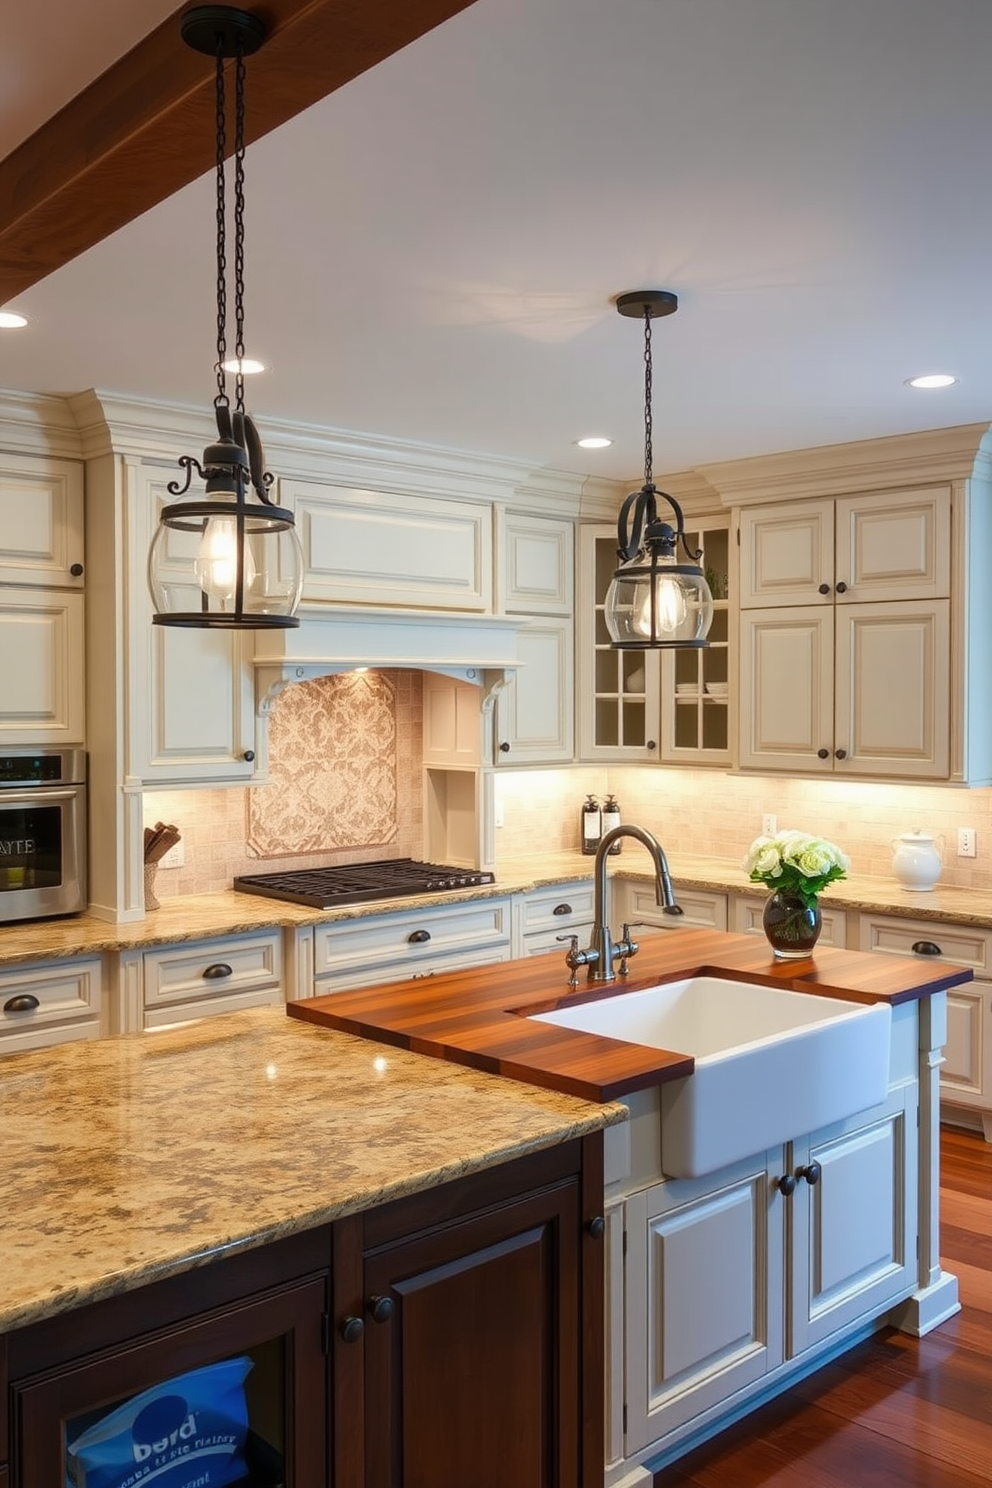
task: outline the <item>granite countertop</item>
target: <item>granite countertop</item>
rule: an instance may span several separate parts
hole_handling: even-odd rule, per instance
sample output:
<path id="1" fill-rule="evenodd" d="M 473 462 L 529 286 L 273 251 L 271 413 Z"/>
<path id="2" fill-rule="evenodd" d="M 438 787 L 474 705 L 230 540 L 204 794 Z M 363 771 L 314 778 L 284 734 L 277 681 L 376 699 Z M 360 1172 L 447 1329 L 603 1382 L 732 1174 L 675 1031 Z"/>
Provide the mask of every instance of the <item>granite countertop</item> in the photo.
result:
<path id="1" fill-rule="evenodd" d="M 575 850 L 513 858 L 498 864 L 496 883 L 457 891 L 370 902 L 324 911 L 234 891 L 162 900 L 161 908 L 135 921 L 116 925 L 87 914 L 67 918 L 0 926 L 0 968 L 32 960 L 155 946 L 279 927 L 298 927 L 499 897 L 593 877 L 593 858 Z M 824 892 L 824 902 L 845 909 L 870 911 L 929 921 L 967 924 L 992 929 L 992 896 L 979 890 L 941 886 L 927 892 L 907 892 L 893 880 L 854 875 Z M 667 856 L 677 886 L 763 895 L 762 885 L 750 883 L 737 861 L 675 852 Z M 609 862 L 610 876 L 650 881 L 653 877 L 647 855 L 634 849 Z"/>
<path id="2" fill-rule="evenodd" d="M 261 1009 L 157 1032 L 109 1038 L 5 1057 L 0 1084 L 0 1128 L 5 1134 L 0 1184 L 0 1332 L 291 1234 L 623 1121 L 627 1110 L 618 1104 L 599 1105 L 292 1020 L 280 1009 Z"/>

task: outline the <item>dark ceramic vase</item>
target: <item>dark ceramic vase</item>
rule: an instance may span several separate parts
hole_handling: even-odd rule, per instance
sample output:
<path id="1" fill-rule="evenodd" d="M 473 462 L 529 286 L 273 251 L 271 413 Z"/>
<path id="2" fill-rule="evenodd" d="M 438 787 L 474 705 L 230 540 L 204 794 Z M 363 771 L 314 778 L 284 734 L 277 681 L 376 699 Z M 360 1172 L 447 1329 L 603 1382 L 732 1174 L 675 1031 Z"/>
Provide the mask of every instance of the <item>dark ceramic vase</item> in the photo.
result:
<path id="1" fill-rule="evenodd" d="M 808 907 L 796 892 L 780 889 L 770 895 L 764 907 L 762 919 L 764 931 L 776 957 L 784 959 L 804 959 L 811 955 L 821 930 L 821 915 L 818 905 Z"/>

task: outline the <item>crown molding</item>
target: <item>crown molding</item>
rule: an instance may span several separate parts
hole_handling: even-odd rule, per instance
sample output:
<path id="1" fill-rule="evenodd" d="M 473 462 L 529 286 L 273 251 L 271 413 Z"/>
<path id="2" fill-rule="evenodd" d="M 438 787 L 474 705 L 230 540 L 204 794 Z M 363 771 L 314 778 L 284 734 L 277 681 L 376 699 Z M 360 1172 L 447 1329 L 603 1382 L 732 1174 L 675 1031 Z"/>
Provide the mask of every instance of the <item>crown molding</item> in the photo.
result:
<path id="1" fill-rule="evenodd" d="M 3 446 L 7 452 L 82 460 L 83 452 L 79 431 L 67 400 L 61 397 L 0 389 L 0 425 L 3 429 Z"/>
<path id="2" fill-rule="evenodd" d="M 711 485 L 725 505 L 737 506 L 751 503 L 839 495 L 911 485 L 966 480 L 987 466 L 992 454 L 988 442 L 989 424 L 971 424 L 780 453 L 699 467 L 698 473 Z"/>

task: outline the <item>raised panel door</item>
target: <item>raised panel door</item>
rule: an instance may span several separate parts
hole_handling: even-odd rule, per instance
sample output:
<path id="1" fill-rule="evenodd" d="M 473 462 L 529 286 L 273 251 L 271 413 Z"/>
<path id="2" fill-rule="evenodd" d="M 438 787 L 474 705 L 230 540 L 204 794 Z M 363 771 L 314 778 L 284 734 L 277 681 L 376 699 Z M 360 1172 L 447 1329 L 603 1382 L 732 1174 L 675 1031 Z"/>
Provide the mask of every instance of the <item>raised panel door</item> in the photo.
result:
<path id="1" fill-rule="evenodd" d="M 74 462 L 0 454 L 0 583 L 81 587 L 84 551 L 83 530 L 83 488 L 82 467 Z M 73 566 L 81 567 L 78 575 L 71 572 Z"/>
<path id="2" fill-rule="evenodd" d="M 627 1405 L 626 1455 L 632 1455 L 758 1380 L 783 1361 L 784 1200 L 774 1184 L 772 1163 L 758 1160 L 737 1165 L 714 1191 L 712 1178 L 666 1182 L 632 1196 L 627 1202 L 627 1250 L 626 1337 Z M 781 1174 L 781 1149 L 776 1149 L 775 1173 Z"/>
<path id="3" fill-rule="evenodd" d="M 831 771 L 833 767 L 834 725 L 834 658 L 833 609 L 807 608 L 749 611 L 741 613 L 741 686 L 739 764 L 744 768 Z"/>
<path id="4" fill-rule="evenodd" d="M 839 604 L 870 600 L 909 600 L 947 597 L 950 592 L 950 528 L 951 496 L 947 486 L 839 499 L 836 510 L 836 597 Z"/>
<path id="5" fill-rule="evenodd" d="M 800 1181 L 791 1199 L 793 1264 L 788 1352 L 793 1357 L 864 1315 L 877 1315 L 886 1305 L 910 1295 L 917 1281 L 917 1087 L 915 1082 L 892 1092 L 887 1102 L 870 1116 L 857 1116 L 793 1145 L 794 1171 Z"/>
<path id="6" fill-rule="evenodd" d="M 362 1488 L 421 1484 L 436 1488 L 571 1488 L 594 1479 L 580 1463 L 581 1363 L 578 1182 L 570 1181 L 487 1212 L 370 1252 L 364 1267 L 365 1463 Z"/>
<path id="7" fill-rule="evenodd" d="M 37 745 L 82 746 L 85 742 L 84 697 L 84 594 L 56 589 L 10 588 L 0 588 L 0 746 Z"/>
<path id="8" fill-rule="evenodd" d="M 740 604 L 742 609 L 832 602 L 834 567 L 834 503 L 830 501 L 805 501 L 743 510 L 740 517 Z"/>
<path id="9" fill-rule="evenodd" d="M 878 603 L 836 608 L 836 709 L 834 739 L 834 768 L 840 772 L 918 778 L 947 779 L 950 760 L 950 625 L 948 600 L 926 602 Z"/>
<path id="10" fill-rule="evenodd" d="M 970 985 L 948 989 L 947 997 L 947 1042 L 944 1048 L 944 1060 L 940 1073 L 941 1095 L 958 1104 L 992 1107 L 990 1093 L 986 1088 L 990 1073 L 985 1069 L 984 1050 L 992 990 L 987 983 L 975 982 Z"/>
<path id="11" fill-rule="evenodd" d="M 545 613 L 571 614 L 573 606 L 574 576 L 574 527 L 569 521 L 510 512 L 503 516 L 500 525 L 501 542 L 497 552 L 501 573 L 501 599 L 508 613 L 538 614 Z"/>
<path id="12" fill-rule="evenodd" d="M 220 629 L 175 628 L 153 625 L 151 602 L 144 576 L 144 565 L 161 508 L 171 500 L 164 479 L 147 479 L 129 516 L 132 560 L 132 581 L 129 602 L 128 680 L 129 688 L 128 773 L 150 783 L 250 782 L 256 771 L 256 744 L 254 708 L 254 678 L 245 633 Z M 169 531 L 169 551 L 196 538 L 188 534 Z"/>
<path id="13" fill-rule="evenodd" d="M 522 627 L 518 637 L 518 656 L 520 665 L 497 700 L 497 737 L 496 762 L 509 765 L 572 761 L 574 754 L 573 682 L 573 629 L 571 620 L 549 619 Z"/>

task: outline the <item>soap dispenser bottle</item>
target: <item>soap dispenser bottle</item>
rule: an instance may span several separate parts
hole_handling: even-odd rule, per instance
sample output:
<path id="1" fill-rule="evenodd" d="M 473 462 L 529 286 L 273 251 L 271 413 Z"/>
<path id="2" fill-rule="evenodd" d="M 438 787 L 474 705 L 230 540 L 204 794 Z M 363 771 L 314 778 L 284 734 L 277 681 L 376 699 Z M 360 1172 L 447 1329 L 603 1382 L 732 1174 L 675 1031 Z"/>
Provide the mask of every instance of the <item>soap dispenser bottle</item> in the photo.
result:
<path id="1" fill-rule="evenodd" d="M 581 815 L 581 852 L 586 855 L 596 855 L 602 833 L 602 813 L 597 799 L 594 794 L 589 794 L 582 808 Z"/>
<path id="2" fill-rule="evenodd" d="M 620 808 L 615 796 L 612 792 L 607 797 L 602 813 L 602 832 L 604 836 L 611 829 L 620 826 L 621 822 Z M 621 852 L 622 844 L 620 839 L 611 844 L 608 850 L 610 855 L 617 855 Z"/>

